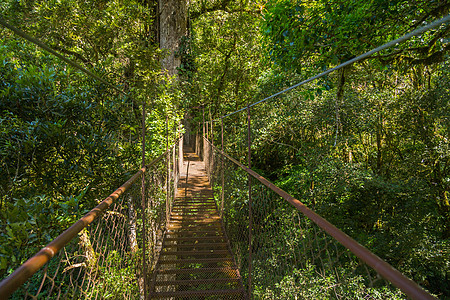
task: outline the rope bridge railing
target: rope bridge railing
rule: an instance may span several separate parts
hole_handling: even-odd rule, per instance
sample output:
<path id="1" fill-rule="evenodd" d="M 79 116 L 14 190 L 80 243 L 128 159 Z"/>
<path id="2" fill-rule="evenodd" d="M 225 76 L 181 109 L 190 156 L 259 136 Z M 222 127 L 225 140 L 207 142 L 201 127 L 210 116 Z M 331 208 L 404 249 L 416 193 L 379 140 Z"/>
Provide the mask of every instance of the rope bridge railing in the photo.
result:
<path id="1" fill-rule="evenodd" d="M 182 138 L 177 143 L 156 159 L 140 170 L 130 179 L 96 207 L 26 262 L 7 278 L 0 283 L 0 298 L 25 299 L 145 299 L 149 284 L 148 279 L 153 270 L 160 247 L 168 216 L 176 192 L 182 160 Z"/>
<path id="2" fill-rule="evenodd" d="M 408 297 L 414 299 L 434 299 L 430 294 L 351 238 L 288 194 L 255 172 L 240 163 L 203 138 L 203 156 L 208 174 L 215 193 L 217 207 L 221 207 L 221 212 L 232 250 L 244 283 L 251 297 L 258 299 L 404 299 Z"/>

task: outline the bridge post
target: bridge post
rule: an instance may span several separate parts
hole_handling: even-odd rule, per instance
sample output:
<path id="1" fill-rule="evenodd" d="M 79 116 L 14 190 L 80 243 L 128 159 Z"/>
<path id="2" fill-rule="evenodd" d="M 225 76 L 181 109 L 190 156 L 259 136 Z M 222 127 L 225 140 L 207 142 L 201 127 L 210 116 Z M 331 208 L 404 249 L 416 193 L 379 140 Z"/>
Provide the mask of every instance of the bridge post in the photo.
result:
<path id="1" fill-rule="evenodd" d="M 224 203 L 224 161 L 224 157 L 225 156 L 221 155 L 221 187 L 222 185 L 221 194 L 221 201 L 220 216 L 223 217 Z M 224 149 L 224 145 L 223 130 L 223 117 L 221 117 L 221 150 L 223 153 Z"/>
<path id="2" fill-rule="evenodd" d="M 202 132 L 203 130 L 202 135 L 201 141 L 202 143 L 202 153 L 201 157 L 203 161 L 204 160 L 205 146 L 204 140 L 205 136 L 205 120 L 204 111 L 204 107 L 202 107 L 202 114 L 203 122 L 202 129 L 203 127 Z"/>
<path id="3" fill-rule="evenodd" d="M 214 144 L 214 130 L 213 132 L 214 126 L 214 122 L 211 116 L 210 120 L 211 119 L 211 142 L 213 146 Z"/>
<path id="4" fill-rule="evenodd" d="M 252 299 L 252 179 L 250 173 L 248 176 L 248 181 L 249 213 L 249 262 L 248 289 L 249 299 Z M 247 112 L 248 130 L 247 134 L 248 142 L 248 168 L 251 169 L 251 120 L 250 107 L 248 104 L 247 108 Z"/>
<path id="5" fill-rule="evenodd" d="M 184 150 L 184 136 L 181 131 L 182 128 L 180 123 L 178 126 L 178 132 L 179 132 L 178 136 L 179 140 L 178 151 L 178 168 L 177 173 L 179 178 L 182 169 L 184 160 L 183 156 Z"/>
<path id="6" fill-rule="evenodd" d="M 177 148 L 175 145 L 175 144 L 177 140 L 177 124 L 175 120 L 174 122 L 174 145 L 172 151 L 172 168 L 171 177 L 173 181 L 173 196 L 171 202 L 173 203 L 175 199 L 177 190 L 177 176 L 176 178 L 178 162 L 177 152 Z"/>
<path id="7" fill-rule="evenodd" d="M 202 139 L 200 137 L 200 130 L 201 124 L 202 123 L 198 122 L 196 131 L 195 142 L 195 152 L 200 158 L 201 156 L 201 151 L 200 144 Z"/>
<path id="8" fill-rule="evenodd" d="M 168 123 L 168 113 L 166 112 L 166 139 L 166 224 L 168 224 L 170 215 L 169 196 L 170 187 L 169 186 L 169 177 L 170 173 L 169 171 L 170 159 L 170 155 L 168 149 L 169 142 Z"/>
<path id="9" fill-rule="evenodd" d="M 214 164 L 215 160 L 213 147 L 212 149 L 211 147 L 210 156 L 210 172 L 211 174 L 211 170 L 214 169 Z M 210 114 L 211 129 L 211 133 L 210 137 L 211 139 L 211 143 L 214 147 L 214 130 L 213 132 L 214 126 L 214 122 L 211 115 Z M 214 185 L 213 178 L 215 177 L 211 176 L 210 177 L 210 182 L 212 187 Z"/>
<path id="10" fill-rule="evenodd" d="M 147 291 L 148 293 L 147 284 L 147 270 L 146 247 L 146 210 L 145 187 L 145 174 L 143 174 L 141 184 L 142 184 L 141 189 L 142 213 L 142 223 L 143 221 L 142 228 L 143 232 L 142 237 L 142 257 L 143 255 L 142 264 L 142 270 L 144 294 L 140 296 L 144 296 L 144 299 L 147 299 Z M 146 167 L 145 166 L 145 150 L 146 142 L 145 144 L 146 122 L 146 104 L 145 99 L 142 106 L 142 168 Z"/>

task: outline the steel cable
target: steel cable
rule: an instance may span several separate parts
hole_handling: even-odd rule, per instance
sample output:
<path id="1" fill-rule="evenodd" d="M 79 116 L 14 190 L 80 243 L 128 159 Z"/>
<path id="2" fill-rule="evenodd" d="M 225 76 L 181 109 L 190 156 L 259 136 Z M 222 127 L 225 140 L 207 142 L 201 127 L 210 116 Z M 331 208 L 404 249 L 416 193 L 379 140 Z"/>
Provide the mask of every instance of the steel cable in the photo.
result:
<path id="1" fill-rule="evenodd" d="M 12 31 L 16 34 L 25 39 L 33 43 L 48 52 L 54 55 L 60 59 L 91 77 L 103 83 L 124 95 L 127 96 L 129 94 L 99 76 L 75 62 L 57 52 L 48 46 L 38 39 L 31 36 L 19 29 L 11 25 L 6 22 L 2 15 L 0 15 L 0 24 L 6 28 L 10 29 Z"/>
<path id="2" fill-rule="evenodd" d="M 402 43 L 414 36 L 417 36 L 427 31 L 437 27 L 445 23 L 450 21 L 450 15 L 448 15 L 443 18 L 435 21 L 429 24 L 419 28 L 397 39 L 387 43 L 363 54 L 347 61 L 333 68 L 327 70 L 315 76 L 309 78 L 285 89 L 270 96 L 251 104 L 240 109 L 215 119 L 212 121 L 218 121 L 223 118 L 227 117 L 247 109 L 247 107 L 252 107 L 298 87 L 317 79 L 321 78 L 330 73 L 361 60 L 367 58 L 376 53 L 391 47 L 397 44 Z"/>

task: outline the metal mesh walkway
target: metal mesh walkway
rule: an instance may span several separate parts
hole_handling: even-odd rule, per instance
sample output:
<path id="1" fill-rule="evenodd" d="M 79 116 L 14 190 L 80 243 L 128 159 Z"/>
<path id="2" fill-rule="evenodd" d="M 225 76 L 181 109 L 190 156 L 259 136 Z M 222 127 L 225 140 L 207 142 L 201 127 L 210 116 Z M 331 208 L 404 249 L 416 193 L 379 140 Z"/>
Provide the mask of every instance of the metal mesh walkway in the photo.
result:
<path id="1" fill-rule="evenodd" d="M 184 172 L 180 178 L 180 185 L 172 208 L 159 259 L 156 265 L 150 291 L 150 298 L 170 298 L 175 299 L 184 298 L 207 299 L 245 299 L 246 296 L 238 269 L 231 253 L 230 247 L 206 172 L 204 162 L 194 153 L 186 149 L 183 170 Z"/>

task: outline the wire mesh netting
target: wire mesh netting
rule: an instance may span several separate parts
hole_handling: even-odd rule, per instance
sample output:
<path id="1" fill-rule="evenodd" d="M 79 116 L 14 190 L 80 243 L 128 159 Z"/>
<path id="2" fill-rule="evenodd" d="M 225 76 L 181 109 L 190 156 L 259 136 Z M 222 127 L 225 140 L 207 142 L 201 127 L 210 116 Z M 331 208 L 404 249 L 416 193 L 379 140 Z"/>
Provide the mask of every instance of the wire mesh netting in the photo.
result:
<path id="1" fill-rule="evenodd" d="M 209 142 L 204 141 L 204 156 L 207 170 L 213 184 L 217 205 L 222 208 L 223 220 L 233 253 L 247 290 L 251 284 L 251 296 L 258 299 L 406 299 L 406 295 L 393 286 L 334 239 L 280 196 L 257 180 L 252 178 L 251 191 L 252 203 L 250 224 L 249 209 L 249 175 L 235 163 L 220 154 L 217 148 L 213 148 Z M 249 237 L 250 233 L 252 243 L 250 252 Z"/>
<path id="2" fill-rule="evenodd" d="M 173 147 L 158 161 L 147 169 L 122 196 L 113 203 L 105 212 L 79 233 L 77 237 L 71 241 L 52 259 L 10 297 L 13 299 L 142 299 L 145 295 L 149 279 L 155 265 L 156 259 L 161 247 L 161 243 L 166 224 L 166 213 L 174 199 L 178 182 L 180 166 L 182 162 L 182 142 Z M 145 185 L 144 190 L 142 186 L 143 177 Z M 144 245 L 145 240 L 145 260 L 144 258 Z"/>

